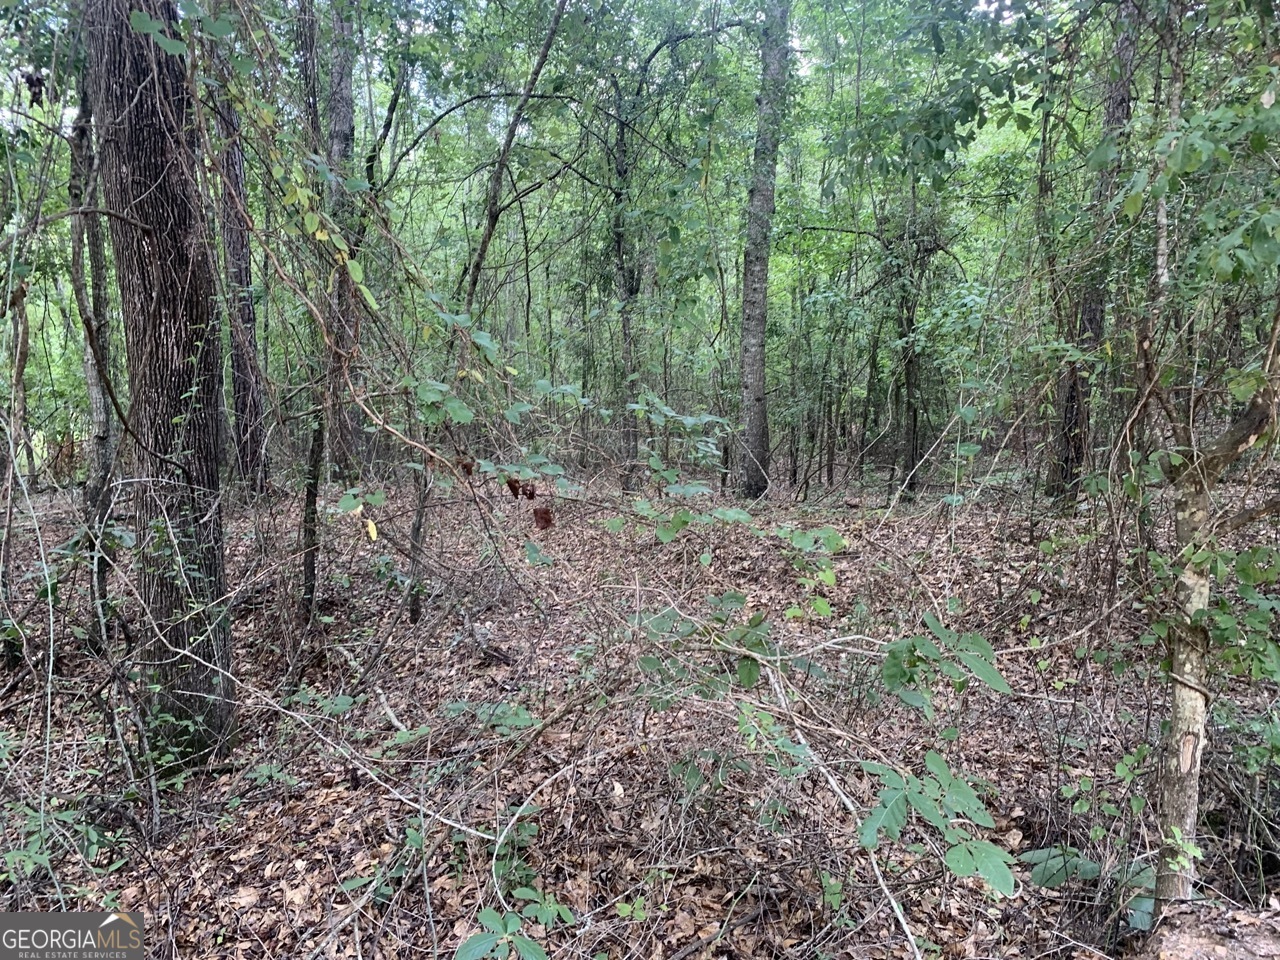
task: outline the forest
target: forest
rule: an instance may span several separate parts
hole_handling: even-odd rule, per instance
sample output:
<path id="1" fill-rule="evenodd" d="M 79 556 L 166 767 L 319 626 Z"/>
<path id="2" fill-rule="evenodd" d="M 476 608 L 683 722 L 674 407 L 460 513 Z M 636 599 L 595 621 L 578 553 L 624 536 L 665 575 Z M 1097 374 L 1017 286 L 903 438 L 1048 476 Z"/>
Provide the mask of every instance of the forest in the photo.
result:
<path id="1" fill-rule="evenodd" d="M 1280 430 L 1280 10 L 1257 0 L 0 0 L 0 911 L 140 915 L 147 957 L 392 958 L 1243 958 L 1280 956 Z"/>

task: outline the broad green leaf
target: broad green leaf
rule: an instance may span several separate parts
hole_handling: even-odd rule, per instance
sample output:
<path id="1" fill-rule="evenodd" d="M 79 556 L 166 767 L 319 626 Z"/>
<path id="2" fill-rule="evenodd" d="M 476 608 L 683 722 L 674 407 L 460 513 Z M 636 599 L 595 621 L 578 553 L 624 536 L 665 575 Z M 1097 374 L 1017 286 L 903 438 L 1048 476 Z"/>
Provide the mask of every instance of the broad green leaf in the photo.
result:
<path id="1" fill-rule="evenodd" d="M 891 839 L 896 840 L 901 836 L 901 831 L 906 822 L 908 810 L 905 790 L 897 788 L 887 788 L 880 793 L 880 802 L 864 821 L 860 833 L 860 842 L 865 849 L 873 849 L 877 846 L 880 833 L 883 833 Z"/>
<path id="2" fill-rule="evenodd" d="M 989 841 L 981 840 L 973 840 L 968 843 L 977 872 L 996 892 L 1004 896 L 1012 896 L 1015 889 L 1015 879 L 1008 865 L 1011 858 L 1007 852 Z"/>
<path id="3" fill-rule="evenodd" d="M 455 960 L 480 960 L 488 956 L 501 938 L 497 933 L 477 933 L 464 942 L 455 955 Z"/>
<path id="4" fill-rule="evenodd" d="M 455 423 L 460 425 L 469 423 L 474 420 L 474 414 L 464 401 L 455 396 L 446 396 L 443 401 L 444 409 Z"/>
<path id="5" fill-rule="evenodd" d="M 511 940 L 522 960 L 548 960 L 548 956 L 545 950 L 538 944 L 526 936 L 517 933 L 512 935 Z"/>
<path id="6" fill-rule="evenodd" d="M 187 45 L 185 41 L 168 37 L 157 32 L 154 36 L 155 43 L 167 53 L 171 55 L 180 56 L 185 54 L 187 50 Z"/>
<path id="7" fill-rule="evenodd" d="M 753 688 L 759 680 L 761 669 L 758 661 L 750 657 L 741 657 L 737 663 L 737 673 L 740 684 L 747 689 Z"/>
<path id="8" fill-rule="evenodd" d="M 480 909 L 477 918 L 482 925 L 489 930 L 501 935 L 507 932 L 502 914 L 490 907 Z"/>
<path id="9" fill-rule="evenodd" d="M 966 651 L 960 651 L 956 654 L 973 675 L 999 693 L 1012 693 L 1011 688 L 1008 683 L 994 666 L 989 661 L 974 653 Z"/>

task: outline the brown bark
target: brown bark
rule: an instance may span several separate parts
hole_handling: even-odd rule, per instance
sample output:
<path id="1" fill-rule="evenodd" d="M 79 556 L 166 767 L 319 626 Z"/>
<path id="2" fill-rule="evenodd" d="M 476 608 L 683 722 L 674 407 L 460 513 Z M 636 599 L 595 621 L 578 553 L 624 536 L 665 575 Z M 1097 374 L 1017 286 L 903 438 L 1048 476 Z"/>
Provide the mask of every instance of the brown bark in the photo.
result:
<path id="1" fill-rule="evenodd" d="M 344 264 L 339 262 L 335 270 L 327 305 L 325 323 L 327 335 L 328 359 L 326 400 L 330 459 L 341 476 L 350 479 L 358 473 L 359 453 L 356 440 L 356 415 L 347 399 L 350 365 L 358 340 L 354 284 Z M 331 10 L 333 28 L 329 98 L 327 112 L 329 139 L 327 153 L 330 170 L 337 179 L 329 187 L 329 206 L 334 219 L 346 235 L 351 235 L 355 219 L 350 199 L 340 180 L 352 161 L 354 150 L 354 111 L 353 78 L 355 51 L 346 0 L 335 0 Z"/>
<path id="2" fill-rule="evenodd" d="M 790 58 L 789 29 L 790 0 L 769 0 L 765 7 L 761 39 L 761 77 L 757 115 L 757 131 L 746 217 L 746 235 L 743 264 L 741 376 L 744 446 L 740 484 L 740 495 L 754 500 L 768 491 L 770 446 L 766 392 L 766 332 L 768 305 L 768 284 L 772 221 L 774 212 L 778 146 L 784 117 Z"/>
<path id="3" fill-rule="evenodd" d="M 1117 144 L 1117 156 L 1103 167 L 1094 188 L 1094 236 L 1078 299 L 1073 338 L 1083 353 L 1091 353 L 1102 342 L 1105 330 L 1105 307 L 1108 290 L 1108 264 L 1106 237 L 1109 226 L 1107 207 L 1114 193 L 1120 166 L 1118 147 L 1131 116 L 1136 43 L 1133 31 L 1137 12 L 1132 0 L 1123 0 L 1120 6 L 1113 55 L 1115 73 L 1110 79 L 1105 93 L 1102 142 Z M 1087 469 L 1090 444 L 1090 417 L 1091 383 L 1080 361 L 1071 361 L 1065 370 L 1059 388 L 1060 422 L 1058 436 L 1058 453 L 1052 466 L 1047 491 L 1052 497 L 1064 497 L 1076 493 L 1082 472 Z"/>
<path id="4" fill-rule="evenodd" d="M 109 221 L 121 302 L 131 394 L 130 435 L 136 439 L 139 601 L 148 621 L 140 665 L 145 681 L 158 685 L 155 719 L 162 738 L 178 748 L 184 760 L 227 751 L 235 720 L 230 635 L 226 612 L 220 485 L 221 354 L 213 267 L 192 170 L 193 160 L 189 138 L 191 102 L 182 59 L 161 51 L 149 36 L 131 27 L 130 14 L 134 8 L 170 26 L 178 21 L 175 9 L 165 0 L 88 0 L 86 21 L 90 90 L 98 139 L 105 204 L 116 213 Z"/>
<path id="5" fill-rule="evenodd" d="M 6 309 L 0 311 L 0 316 L 6 311 L 11 319 L 13 347 L 13 366 L 9 420 L 10 442 L 16 460 L 20 458 L 25 461 L 28 484 L 34 485 L 36 480 L 34 453 L 27 428 L 25 371 L 29 356 L 29 325 L 26 307 L 27 285 L 25 281 L 18 284 L 9 296 L 7 304 L 0 302 Z"/>
<path id="6" fill-rule="evenodd" d="M 1170 714 L 1161 760 L 1158 817 L 1162 844 L 1155 886 L 1157 911 L 1170 902 L 1190 898 L 1196 875 L 1195 862 L 1185 854 L 1183 844 L 1194 842 L 1198 831 L 1199 787 L 1201 760 L 1207 736 L 1207 633 L 1193 618 L 1208 609 L 1209 579 L 1204 566 L 1190 559 L 1210 534 L 1208 493 L 1224 469 L 1248 447 L 1233 442 L 1234 433 L 1252 434 L 1252 425 L 1244 422 L 1260 408 L 1256 397 L 1245 417 L 1216 442 L 1196 451 L 1186 450 L 1190 458 L 1175 478 L 1176 534 L 1184 565 L 1176 591 L 1182 618 L 1169 632 Z M 1172 313 L 1169 294 L 1172 274 L 1167 194 L 1163 193 L 1156 199 L 1156 296 L 1150 312 L 1150 327 L 1140 335 L 1140 352 L 1146 364 L 1150 363 L 1151 335 Z M 1183 81 L 1181 50 L 1181 3 L 1171 4 L 1159 35 L 1169 60 L 1167 95 L 1169 130 L 1179 127 Z M 1184 423 L 1171 418 L 1171 426 L 1180 446 L 1190 448 L 1195 423 L 1190 403 Z M 1265 421 L 1274 420 L 1274 398 L 1270 400 Z"/>
<path id="7" fill-rule="evenodd" d="M 268 466 L 263 378 L 258 364 L 256 314 L 252 296 L 252 275 L 247 196 L 239 118 L 232 104 L 224 98 L 217 106 L 217 125 L 223 142 L 221 231 L 226 261 L 228 297 L 231 306 L 230 327 L 231 366 L 234 419 L 234 437 L 239 475 L 253 491 L 260 493 L 266 490 Z"/>
<path id="8" fill-rule="evenodd" d="M 111 503 L 107 495 L 119 438 L 117 426 L 111 407 L 107 381 L 111 374 L 111 353 L 106 282 L 105 238 L 99 215 L 79 212 L 72 221 L 70 277 L 84 337 L 83 363 L 89 407 L 91 432 L 88 474 L 84 489 L 84 512 L 90 556 L 90 599 L 94 617 L 89 643 L 92 650 L 105 650 L 107 582 L 110 558 L 100 544 L 100 533 Z M 92 110 L 87 88 L 81 90 L 79 110 L 73 124 L 71 142 L 71 173 L 68 190 L 72 206 L 77 209 L 96 206 L 98 189 L 96 163 L 92 138 Z M 89 275 L 86 283 L 84 258 L 88 243 Z"/>

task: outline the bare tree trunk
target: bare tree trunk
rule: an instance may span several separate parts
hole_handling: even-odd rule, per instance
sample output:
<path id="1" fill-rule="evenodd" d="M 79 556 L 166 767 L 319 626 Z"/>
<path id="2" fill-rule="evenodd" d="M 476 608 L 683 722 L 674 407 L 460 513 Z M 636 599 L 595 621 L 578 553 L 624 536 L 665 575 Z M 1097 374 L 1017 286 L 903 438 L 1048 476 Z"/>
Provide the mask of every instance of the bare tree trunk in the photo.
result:
<path id="1" fill-rule="evenodd" d="M 1117 155 L 1100 171 L 1094 191 L 1094 236 L 1078 302 L 1074 334 L 1075 341 L 1083 353 L 1091 353 L 1102 342 L 1105 329 L 1105 307 L 1108 290 L 1108 265 L 1106 237 L 1108 226 L 1107 206 L 1113 194 L 1120 167 L 1119 145 L 1131 117 L 1135 51 L 1136 45 L 1133 30 L 1138 15 L 1133 0 L 1123 0 L 1119 9 L 1116 40 L 1113 53 L 1117 68 L 1108 85 L 1105 96 L 1102 142 L 1116 145 Z M 1079 360 L 1068 363 L 1059 387 L 1060 420 L 1057 458 L 1052 466 L 1047 491 L 1051 497 L 1075 495 L 1081 474 L 1087 467 L 1090 444 L 1090 414 L 1091 382 Z"/>
<path id="2" fill-rule="evenodd" d="M 334 273 L 325 319 L 328 360 L 326 400 L 330 454 L 330 460 L 341 476 L 350 478 L 357 473 L 356 422 L 347 399 L 351 356 L 357 342 L 355 292 L 353 282 L 343 263 L 339 263 Z M 346 0 L 335 0 L 332 6 L 333 29 L 329 99 L 327 108 L 328 134 L 327 156 L 330 168 L 337 179 L 329 187 L 329 205 L 333 217 L 346 234 L 354 224 L 351 205 L 341 181 L 342 171 L 349 167 L 354 153 L 354 109 L 353 78 L 355 51 Z"/>
<path id="3" fill-rule="evenodd" d="M 766 330 L 768 307 L 768 284 L 772 220 L 774 212 L 778 146 L 785 112 L 790 59 L 789 0 L 767 0 L 760 42 L 762 63 L 752 177 L 747 209 L 743 269 L 741 375 L 744 446 L 740 490 L 742 496 L 756 500 L 768 491 L 770 442 L 766 396 Z"/>
<path id="4" fill-rule="evenodd" d="M 1194 615 L 1208 606 L 1209 586 L 1207 571 L 1190 558 L 1209 529 L 1208 490 L 1229 462 L 1216 463 L 1208 459 L 1208 451 L 1199 451 L 1176 481 L 1176 536 L 1185 561 L 1178 585 L 1178 601 L 1185 619 L 1169 633 L 1171 699 L 1169 724 L 1160 765 L 1160 805 L 1157 811 L 1162 843 L 1155 890 L 1157 909 L 1172 901 L 1190 898 L 1196 874 L 1195 862 L 1187 856 L 1183 844 L 1193 842 L 1198 832 L 1199 778 L 1207 731 L 1207 635 L 1203 627 L 1193 622 Z M 1171 280 L 1170 245 L 1167 196 L 1163 192 L 1156 200 L 1156 297 L 1150 313 L 1152 329 L 1158 328 L 1168 311 Z M 1167 98 L 1169 130 L 1176 130 L 1179 124 L 1183 81 L 1181 54 L 1181 3 L 1173 3 L 1160 35 L 1170 62 Z M 1189 415 L 1184 424 L 1173 424 L 1180 446 L 1190 448 L 1195 418 Z M 1140 351 L 1148 355 L 1151 347 L 1149 334 Z"/>
<path id="5" fill-rule="evenodd" d="M 636 411 L 630 406 L 636 402 L 636 382 L 635 335 L 633 327 L 633 311 L 640 288 L 639 270 L 636 261 L 635 243 L 628 229 L 628 205 L 630 201 L 630 184 L 631 162 L 627 132 L 627 113 L 619 82 L 615 77 L 615 116 L 612 237 L 614 261 L 615 294 L 618 300 L 622 342 L 621 346 L 624 409 L 621 414 L 622 440 L 620 480 L 623 491 L 635 490 L 639 429 Z"/>
<path id="6" fill-rule="evenodd" d="M 13 451 L 15 468 L 20 458 L 25 461 L 28 485 L 34 486 L 37 478 L 33 450 L 27 427 L 25 371 L 29 356 L 29 325 L 26 307 L 27 284 L 24 280 L 14 288 L 6 304 L 0 301 L 5 310 L 0 311 L 0 315 L 7 311 L 12 325 L 13 359 L 10 410 L 9 415 L 10 444 Z"/>
<path id="7" fill-rule="evenodd" d="M 226 611 L 220 484 L 221 353 L 213 268 L 195 180 L 189 138 L 191 100 L 182 59 L 161 51 L 152 38 L 131 26 L 131 12 L 138 9 L 172 29 L 178 13 L 167 0 L 87 0 L 86 27 L 91 100 L 95 113 L 105 205 L 122 216 L 111 218 L 110 228 L 121 300 L 131 392 L 129 432 L 136 442 L 139 549 L 138 585 L 141 604 L 150 619 L 142 664 L 144 681 L 157 683 L 156 719 L 165 740 L 179 748 L 182 759 L 198 759 L 228 750 L 235 723 L 230 631 Z"/>
<path id="8" fill-rule="evenodd" d="M 99 538 L 111 502 L 107 494 L 116 456 L 118 431 L 110 403 L 108 380 L 111 375 L 111 349 L 106 282 L 105 239 L 100 218 L 94 214 L 76 214 L 72 222 L 70 276 L 84 337 L 83 363 L 91 426 L 89 471 L 84 490 L 84 515 L 90 543 L 90 599 L 95 617 L 89 643 L 92 650 L 105 651 L 107 610 L 107 578 L 110 559 Z M 71 143 L 71 173 L 68 190 L 73 208 L 94 207 L 97 202 L 97 172 L 92 137 L 92 109 L 87 89 L 81 89 L 79 110 L 73 123 Z M 87 286 L 83 260 L 87 240 L 89 259 L 89 276 Z"/>
<path id="9" fill-rule="evenodd" d="M 224 97 L 216 109 L 219 134 L 224 142 L 222 161 L 222 237 L 225 253 L 229 298 L 232 305 L 230 345 L 232 356 L 232 388 L 235 419 L 234 435 L 239 475 L 255 493 L 265 492 L 268 472 L 264 388 L 257 358 L 257 325 L 252 293 L 252 274 L 248 222 L 248 205 L 239 119 L 232 104 Z"/>

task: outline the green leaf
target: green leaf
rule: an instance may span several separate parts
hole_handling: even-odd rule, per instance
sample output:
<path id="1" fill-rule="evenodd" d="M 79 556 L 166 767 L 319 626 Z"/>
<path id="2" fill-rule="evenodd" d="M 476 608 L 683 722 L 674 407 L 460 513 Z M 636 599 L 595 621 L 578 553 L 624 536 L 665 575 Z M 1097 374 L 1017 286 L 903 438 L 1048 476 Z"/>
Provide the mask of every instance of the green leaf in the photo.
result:
<path id="1" fill-rule="evenodd" d="M 545 950 L 538 944 L 522 934 L 513 934 L 511 939 L 522 960 L 548 960 L 548 956 Z"/>
<path id="2" fill-rule="evenodd" d="M 185 54 L 187 50 L 187 45 L 185 41 L 168 37 L 157 32 L 154 36 L 154 40 L 159 47 L 171 55 L 180 56 Z"/>
<path id="3" fill-rule="evenodd" d="M 304 229 L 306 233 L 313 234 L 318 230 L 320 221 L 318 213 L 312 212 L 308 212 L 304 214 Z"/>
<path id="4" fill-rule="evenodd" d="M 496 365 L 497 361 L 497 347 L 490 334 L 484 331 L 474 330 L 470 334 L 471 340 L 482 352 L 486 360 L 490 363 Z"/>
<path id="5" fill-rule="evenodd" d="M 994 890 L 1004 896 L 1012 896 L 1015 889 L 1015 879 L 1008 865 L 1011 858 L 1007 852 L 989 841 L 981 840 L 975 840 L 968 843 L 978 872 Z"/>
<path id="6" fill-rule="evenodd" d="M 957 877 L 965 877 L 972 876 L 977 869 L 973 854 L 967 844 L 958 844 L 946 850 L 945 861 L 947 866 Z"/>
<path id="7" fill-rule="evenodd" d="M 822 617 L 828 617 L 832 615 L 832 610 L 828 601 L 824 598 L 820 596 L 814 596 L 811 600 L 811 606 L 815 614 Z"/>
<path id="8" fill-rule="evenodd" d="M 737 661 L 737 673 L 740 684 L 747 689 L 753 688 L 759 680 L 761 670 L 759 662 L 753 658 L 743 657 Z"/>
<path id="9" fill-rule="evenodd" d="M 464 401 L 455 396 L 444 397 L 443 404 L 444 408 L 452 420 L 457 424 L 462 425 L 474 421 L 474 414 Z"/>
<path id="10" fill-rule="evenodd" d="M 934 614 L 931 611 L 924 614 L 924 621 L 931 631 L 941 640 L 946 644 L 950 644 L 955 640 L 956 636 L 955 632 L 943 627 Z"/>
<path id="11" fill-rule="evenodd" d="M 374 879 L 373 877 L 353 877 L 342 882 L 341 887 L 343 891 L 349 892 L 366 885 Z"/>
<path id="12" fill-rule="evenodd" d="M 999 693 L 1011 693 L 1011 687 L 999 672 L 989 661 L 974 653 L 966 651 L 958 651 L 957 655 L 973 675 Z"/>
<path id="13" fill-rule="evenodd" d="M 455 960 L 481 960 L 489 955 L 500 939 L 499 934 L 489 933 L 480 933 L 474 935 L 464 942 L 455 955 Z"/>
<path id="14" fill-rule="evenodd" d="M 135 10 L 130 13 L 129 21 L 132 28 L 135 32 L 146 34 L 154 34 L 160 31 L 163 27 L 163 22 L 152 19 L 149 15 L 142 11 Z"/>
<path id="15" fill-rule="evenodd" d="M 346 263 L 346 269 L 353 282 L 359 284 L 364 282 L 364 271 L 362 266 L 357 260 L 348 260 Z"/>
<path id="16" fill-rule="evenodd" d="M 507 931 L 503 916 L 491 907 L 481 908 L 478 915 L 478 919 L 481 924 L 489 930 L 501 935 L 505 935 Z"/>
<path id="17" fill-rule="evenodd" d="M 521 415 L 534 409 L 532 405 L 526 402 L 516 402 L 504 410 L 504 417 L 510 422 L 514 424 L 519 424 Z"/>
<path id="18" fill-rule="evenodd" d="M 907 820 L 908 808 L 905 790 L 898 788 L 888 788 L 880 792 L 880 801 L 878 805 L 864 821 L 860 833 L 860 842 L 865 849 L 875 849 L 878 843 L 879 834 L 883 833 L 891 839 L 898 839 Z"/>
<path id="19" fill-rule="evenodd" d="M 357 284 L 357 288 L 368 306 L 370 310 L 377 311 L 379 307 L 378 303 L 369 289 L 363 284 Z"/>
<path id="20" fill-rule="evenodd" d="M 235 24 L 224 15 L 206 24 L 206 32 L 216 39 L 223 39 L 231 35 L 235 32 Z"/>

